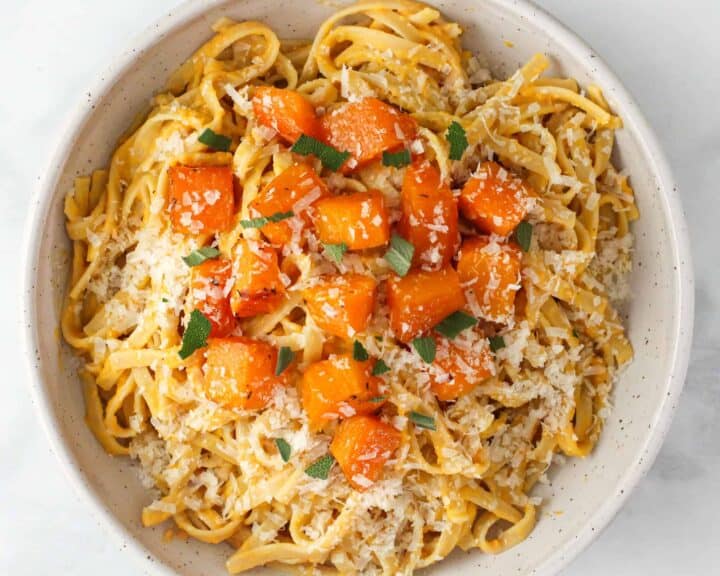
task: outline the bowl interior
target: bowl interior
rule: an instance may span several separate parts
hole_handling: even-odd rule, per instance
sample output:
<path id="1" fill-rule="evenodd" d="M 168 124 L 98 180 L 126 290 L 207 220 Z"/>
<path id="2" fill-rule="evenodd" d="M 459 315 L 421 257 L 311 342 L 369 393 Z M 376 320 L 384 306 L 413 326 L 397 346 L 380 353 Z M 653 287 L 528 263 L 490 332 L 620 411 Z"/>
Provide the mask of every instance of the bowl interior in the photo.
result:
<path id="1" fill-rule="evenodd" d="M 573 37 L 530 5 L 502 0 L 447 0 L 437 4 L 446 16 L 464 25 L 464 46 L 484 55 L 496 75 L 507 76 L 534 52 L 546 52 L 553 62 L 552 72 L 577 78 L 584 85 L 594 81 L 602 86 L 611 105 L 625 120 L 626 129 L 618 132 L 616 153 L 620 165 L 630 172 L 642 217 L 632 229 L 636 237 L 635 266 L 632 279 L 634 297 L 625 311 L 636 358 L 615 389 L 613 411 L 594 455 L 584 460 L 571 460 L 550 472 L 551 484 L 541 489 L 549 498 L 542 510 L 539 524 L 527 541 L 502 556 L 455 554 L 432 571 L 436 574 L 473 573 L 478 566 L 493 574 L 550 573 L 585 544 L 608 520 L 655 453 L 683 377 L 684 361 L 675 362 L 680 334 L 689 304 L 682 300 L 682 226 L 668 198 L 671 182 L 630 100 L 596 57 Z M 106 165 L 117 140 L 137 113 L 146 108 L 150 95 L 162 87 L 167 75 L 211 35 L 210 25 L 222 14 L 236 19 L 259 19 L 271 25 L 281 37 L 311 37 L 319 24 L 334 9 L 317 3 L 286 0 L 234 0 L 188 4 L 140 38 L 133 49 L 122 57 L 84 107 L 86 114 L 75 131 L 64 136 L 63 147 L 40 199 L 31 246 L 28 294 L 34 362 L 39 372 L 38 389 L 49 419 L 50 432 L 62 460 L 99 506 L 110 523 L 142 561 L 149 552 L 163 566 L 184 575 L 222 574 L 229 549 L 190 541 L 162 542 L 164 528 L 146 529 L 139 524 L 141 506 L 151 501 L 129 460 L 106 455 L 84 424 L 84 405 L 74 357 L 58 336 L 59 312 L 65 287 L 70 251 L 64 229 L 63 198 L 76 176 Z"/>

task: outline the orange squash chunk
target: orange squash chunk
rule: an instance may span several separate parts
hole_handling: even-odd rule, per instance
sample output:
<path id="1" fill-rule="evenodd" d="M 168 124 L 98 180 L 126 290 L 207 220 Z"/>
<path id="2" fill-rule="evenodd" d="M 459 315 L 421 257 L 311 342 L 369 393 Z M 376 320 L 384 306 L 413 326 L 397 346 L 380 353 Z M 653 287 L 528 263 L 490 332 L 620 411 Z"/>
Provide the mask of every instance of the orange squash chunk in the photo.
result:
<path id="1" fill-rule="evenodd" d="M 310 224 L 314 210 L 313 204 L 319 199 L 329 195 L 330 191 L 324 182 L 311 167 L 303 164 L 297 164 L 288 168 L 276 177 L 267 185 L 263 189 L 249 205 L 249 211 L 251 218 L 267 216 L 293 211 L 295 216 L 292 223 L 288 220 L 268 223 L 260 229 L 263 234 L 273 245 L 282 245 L 288 243 L 292 240 L 294 227 L 300 230 L 303 224 Z"/>
<path id="2" fill-rule="evenodd" d="M 390 236 L 389 218 L 385 208 L 383 195 L 379 191 L 371 190 L 366 192 L 360 192 L 321 199 L 315 205 L 317 213 L 315 224 L 320 240 L 324 243 L 338 244 L 343 242 L 351 250 L 360 250 L 384 245 L 388 243 Z"/>
<path id="3" fill-rule="evenodd" d="M 231 309 L 229 295 L 232 284 L 232 261 L 221 258 L 207 260 L 192 269 L 191 278 L 191 292 L 194 308 L 199 310 L 211 323 L 211 337 L 222 337 L 232 332 L 235 327 L 236 322 Z"/>
<path id="4" fill-rule="evenodd" d="M 356 490 L 363 491 L 370 487 L 382 477 L 385 464 L 399 447 L 401 443 L 401 434 L 397 429 L 373 416 L 365 416 L 359 415 L 348 419 L 341 423 L 336 432 L 330 446 L 330 452 L 334 456 L 348 481 Z"/>
<path id="5" fill-rule="evenodd" d="M 387 298 L 390 311 L 390 325 L 396 337 L 402 341 L 407 342 L 429 330 L 450 314 L 465 307 L 465 300 L 458 275 L 452 267 L 448 266 L 436 271 L 413 270 L 403 278 L 395 277 L 389 281 Z"/>
<path id="6" fill-rule="evenodd" d="M 464 217 L 471 221 L 481 230 L 489 234 L 493 233 L 502 236 L 508 236 L 523 219 L 529 207 L 533 193 L 524 180 L 513 174 L 495 162 L 483 162 L 473 176 L 468 180 L 463 189 L 459 201 L 460 209 Z"/>
<path id="7" fill-rule="evenodd" d="M 230 166 L 196 166 L 174 165 L 169 170 L 168 206 L 169 216 L 174 231 L 189 235 L 212 234 L 229 229 L 232 225 L 235 209 L 232 170 Z"/>
<path id="8" fill-rule="evenodd" d="M 318 283 L 306 289 L 303 293 L 309 311 L 313 319 L 321 329 L 333 335 L 343 338 L 351 338 L 357 333 L 365 330 L 371 317 L 374 305 L 376 283 L 373 278 L 359 274 L 322 276 Z"/>
<path id="9" fill-rule="evenodd" d="M 512 243 L 503 244 L 491 241 L 486 237 L 475 237 L 465 240 L 461 248 L 457 267 L 460 280 L 465 288 L 468 302 L 475 313 L 488 320 L 498 322 L 506 322 L 513 313 L 515 296 L 520 287 L 520 276 L 522 253 L 519 247 Z"/>
<path id="10" fill-rule="evenodd" d="M 493 374 L 493 359 L 488 346 L 473 346 L 463 345 L 462 336 L 456 342 L 444 338 L 436 337 L 436 356 L 434 362 L 442 371 L 446 373 L 446 377 L 433 379 L 431 383 L 431 389 L 438 399 L 444 401 L 451 401 L 471 391 L 482 381 Z"/>
<path id="11" fill-rule="evenodd" d="M 357 102 L 346 103 L 333 110 L 322 118 L 322 126 L 326 142 L 338 150 L 350 152 L 351 156 L 344 166 L 345 170 L 352 170 L 380 157 L 384 151 L 392 151 L 407 145 L 416 137 L 417 125 L 414 119 L 393 106 L 375 98 L 366 98 Z"/>
<path id="12" fill-rule="evenodd" d="M 273 311 L 284 300 L 285 288 L 281 278 L 277 255 L 273 248 L 261 242 L 250 240 L 241 239 L 236 246 L 235 250 L 234 269 L 235 280 L 231 294 L 231 307 L 234 314 L 239 317 L 249 317 Z"/>
<path id="13" fill-rule="evenodd" d="M 322 133 L 320 121 L 317 117 L 314 107 L 305 97 L 296 91 L 268 86 L 258 86 L 255 91 L 252 101 L 253 110 L 259 123 L 278 132 L 281 137 L 288 143 L 294 143 L 303 133 L 319 139 Z"/>
<path id="14" fill-rule="evenodd" d="M 371 374 L 372 368 L 372 361 L 355 361 L 350 354 L 333 355 L 328 359 L 311 364 L 304 373 L 300 385 L 302 403 L 313 430 L 319 430 L 329 422 L 359 414 L 366 414 L 374 412 L 379 409 L 383 402 L 379 399 L 379 387 L 383 380 Z"/>
<path id="15" fill-rule="evenodd" d="M 415 247 L 413 263 L 427 269 L 438 269 L 450 263 L 459 245 L 458 220 L 458 211 L 457 204 L 448 184 L 442 182 L 440 172 L 426 159 L 417 159 L 406 170 L 402 186 L 402 217 L 398 225 L 399 233 Z"/>
<path id="16" fill-rule="evenodd" d="M 204 391 L 207 398 L 226 408 L 253 410 L 264 408 L 271 398 L 275 388 L 286 383 L 285 375 L 275 376 L 275 372 L 278 352 L 276 348 L 268 343 L 245 337 L 222 338 L 211 338 L 208 342 L 208 346 L 205 352 L 204 375 Z"/>

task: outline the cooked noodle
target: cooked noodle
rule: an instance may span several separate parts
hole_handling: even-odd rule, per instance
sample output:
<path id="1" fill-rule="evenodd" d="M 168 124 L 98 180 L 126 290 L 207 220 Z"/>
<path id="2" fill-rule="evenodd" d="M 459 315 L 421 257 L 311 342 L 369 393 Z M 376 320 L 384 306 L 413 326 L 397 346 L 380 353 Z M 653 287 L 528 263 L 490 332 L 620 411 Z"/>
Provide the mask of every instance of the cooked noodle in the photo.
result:
<path id="1" fill-rule="evenodd" d="M 441 560 L 456 547 L 499 553 L 524 540 L 536 524 L 538 499 L 529 495 L 557 454 L 586 457 L 599 438 L 616 374 L 633 356 L 614 302 L 624 297 L 632 243 L 629 223 L 639 217 L 627 176 L 612 165 L 614 131 L 622 126 L 595 85 L 582 91 L 573 80 L 541 76 L 549 61 L 539 54 L 505 81 L 489 79 L 474 57 L 460 47 L 461 28 L 427 5 L 405 0 L 360 2 L 338 12 L 321 25 L 312 42 L 283 41 L 263 23 L 222 20 L 214 25 L 215 35 L 171 76 L 166 91 L 155 96 L 150 112 L 116 148 L 108 168 L 78 179 L 66 199 L 67 230 L 73 245 L 72 272 L 61 324 L 66 341 L 81 354 L 88 424 L 106 451 L 139 459 L 145 481 L 161 495 L 141 511 L 145 526 L 173 520 L 179 530 L 207 543 L 227 542 L 236 548 L 226 564 L 232 574 L 265 564 L 313 566 L 330 573 L 407 574 Z M 302 292 L 322 275 L 354 272 L 374 277 L 381 287 L 369 328 L 353 338 L 391 368 L 382 378 L 386 401 L 378 416 L 400 430 L 401 445 L 384 467 L 383 477 L 363 490 L 354 489 L 335 465 L 327 480 L 308 477 L 304 468 L 327 452 L 334 428 L 312 431 L 295 385 L 278 387 L 265 410 L 239 410 L 212 402 L 203 391 L 202 350 L 183 360 L 178 353 L 193 305 L 190 287 L 192 271 L 181 258 L 213 239 L 177 233 L 168 221 L 168 170 L 176 164 L 230 166 L 243 195 L 229 229 L 218 233 L 215 244 L 222 254 L 232 255 L 241 239 L 258 241 L 263 233 L 240 223 L 254 216 L 249 206 L 270 180 L 298 161 L 310 163 L 334 192 L 380 190 L 393 221 L 399 213 L 403 170 L 373 162 L 352 173 L 331 173 L 316 160 L 291 154 L 290 145 L 258 122 L 250 99 L 258 85 L 275 85 L 300 92 L 323 114 L 348 101 L 377 97 L 411 115 L 419 126 L 416 144 L 454 190 L 462 188 L 482 160 L 493 159 L 525 181 L 538 195 L 526 218 L 533 227 L 532 245 L 522 256 L 522 276 L 514 314 L 501 323 L 482 321 L 457 339 L 480 350 L 489 335 L 502 336 L 505 346 L 495 351 L 493 375 L 453 402 L 440 402 L 429 387 L 434 368 L 391 335 L 383 284 L 393 272 L 378 250 L 347 252 L 339 265 L 325 257 L 311 229 L 279 250 L 283 271 L 293 270 L 284 302 L 271 312 L 238 322 L 238 333 L 294 350 L 297 374 L 345 345 L 314 323 Z M 446 132 L 453 121 L 463 126 L 470 144 L 461 161 L 450 160 Z M 213 151 L 197 140 L 207 127 L 232 139 L 231 151 Z M 416 426 L 408 419 L 413 411 L 433 418 L 436 431 Z M 293 451 L 285 463 L 272 442 L 283 437 Z M 460 224 L 463 237 L 476 233 L 469 224 Z"/>

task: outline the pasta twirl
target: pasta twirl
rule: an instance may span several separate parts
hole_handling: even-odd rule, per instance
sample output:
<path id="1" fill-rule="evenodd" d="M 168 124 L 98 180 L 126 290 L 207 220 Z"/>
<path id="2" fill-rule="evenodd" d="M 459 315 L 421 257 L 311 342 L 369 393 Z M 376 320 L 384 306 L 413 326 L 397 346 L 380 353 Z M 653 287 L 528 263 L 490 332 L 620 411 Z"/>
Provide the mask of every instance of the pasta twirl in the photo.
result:
<path id="1" fill-rule="evenodd" d="M 166 90 L 154 97 L 150 111 L 120 142 L 107 168 L 77 179 L 64 204 L 73 257 L 62 321 L 64 339 L 81 355 L 88 425 L 108 453 L 138 459 L 144 482 L 161 494 L 141 511 L 145 526 L 173 520 L 180 531 L 204 542 L 231 544 L 227 568 L 232 574 L 263 565 L 299 567 L 346 574 L 407 574 L 441 560 L 456 547 L 497 554 L 521 542 L 535 526 L 540 500 L 530 494 L 557 455 L 588 456 L 600 436 L 614 380 L 633 353 L 614 305 L 626 297 L 633 239 L 629 224 L 639 216 L 628 177 L 612 164 L 614 132 L 622 126 L 596 85 L 583 92 L 574 80 L 542 76 L 549 61 L 539 54 L 506 80 L 494 80 L 461 45 L 461 25 L 445 20 L 435 8 L 409 0 L 362 1 L 333 14 L 310 41 L 284 40 L 262 22 L 217 21 L 213 37 L 170 77 Z"/>

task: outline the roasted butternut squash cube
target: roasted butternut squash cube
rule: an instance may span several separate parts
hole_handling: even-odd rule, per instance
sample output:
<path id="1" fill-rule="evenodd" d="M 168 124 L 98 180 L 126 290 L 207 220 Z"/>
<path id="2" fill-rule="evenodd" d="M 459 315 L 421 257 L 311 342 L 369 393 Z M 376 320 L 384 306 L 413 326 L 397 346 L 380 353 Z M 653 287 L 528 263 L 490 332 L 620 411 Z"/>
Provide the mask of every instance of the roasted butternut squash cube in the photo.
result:
<path id="1" fill-rule="evenodd" d="M 363 491 L 369 488 L 382 477 L 385 464 L 399 447 L 401 443 L 401 434 L 397 429 L 373 416 L 359 415 L 348 419 L 341 423 L 336 432 L 330 446 L 330 451 L 337 461 L 347 480 L 356 490 Z"/>
<path id="2" fill-rule="evenodd" d="M 168 170 L 168 208 L 170 221 L 174 231 L 189 235 L 209 235 L 229 229 L 233 222 L 235 207 L 232 170 L 230 166 L 195 166 L 175 165 Z"/>
<path id="3" fill-rule="evenodd" d="M 367 414 L 377 411 L 384 403 L 378 392 L 383 381 L 372 374 L 372 361 L 356 361 L 350 354 L 332 355 L 328 359 L 311 364 L 305 371 L 300 384 L 302 403 L 309 420 L 312 429 L 317 430 L 322 428 L 329 422 L 359 414 Z"/>
<path id="4" fill-rule="evenodd" d="M 249 205 L 249 213 L 252 218 L 272 216 L 276 214 L 292 211 L 295 215 L 292 219 L 269 223 L 260 228 L 263 234 L 273 245 L 282 245 L 292 241 L 294 233 L 299 236 L 304 225 L 311 223 L 314 212 L 314 203 L 321 198 L 330 195 L 330 191 L 324 182 L 310 166 L 303 164 L 296 164 L 286 169 L 265 186 Z"/>
<path id="5" fill-rule="evenodd" d="M 512 243 L 502 243 L 494 241 L 487 237 L 473 237 L 465 240 L 461 248 L 457 267 L 459 277 L 464 288 L 468 303 L 475 314 L 487 320 L 506 323 L 513 316 L 515 295 L 520 288 L 520 276 L 522 253 L 519 247 Z"/>
<path id="6" fill-rule="evenodd" d="M 436 354 L 434 362 L 444 373 L 442 377 L 436 377 L 431 382 L 431 389 L 438 399 L 444 401 L 452 401 L 470 392 L 481 382 L 494 373 L 494 363 L 486 340 L 472 340 L 461 335 L 452 341 L 441 337 L 436 337 Z"/>
<path id="7" fill-rule="evenodd" d="M 322 133 L 321 124 L 315 112 L 313 105 L 301 94 L 293 90 L 266 86 L 259 86 L 255 90 L 252 100 L 253 110 L 258 121 L 261 125 L 274 130 L 288 143 L 293 143 L 303 134 L 316 138 L 320 138 Z"/>
<path id="8" fill-rule="evenodd" d="M 450 263 L 459 245 L 458 220 L 458 211 L 457 204 L 448 184 L 442 182 L 439 170 L 428 161 L 422 158 L 416 160 L 406 169 L 402 186 L 402 217 L 398 225 L 399 233 L 415 247 L 413 263 L 427 269 L 438 269 Z"/>
<path id="9" fill-rule="evenodd" d="M 244 337 L 234 337 L 221 339 L 211 338 L 205 351 L 204 374 L 204 389 L 206 397 L 224 408 L 235 409 L 255 410 L 264 408 L 270 400 L 276 387 L 286 384 L 286 372 L 279 376 L 275 375 L 278 352 L 276 348 L 268 343 Z"/>
<path id="10" fill-rule="evenodd" d="M 429 330 L 450 314 L 465 307 L 465 300 L 458 275 L 452 267 L 448 266 L 436 271 L 414 270 L 402 278 L 394 277 L 389 281 L 387 299 L 390 310 L 390 325 L 396 337 L 403 342 L 408 342 Z"/>
<path id="11" fill-rule="evenodd" d="M 508 236 L 524 218 L 532 203 L 533 193 L 523 179 L 515 175 L 495 162 L 483 162 L 478 168 L 476 172 L 467 182 L 463 188 L 459 201 L 460 209 L 464 217 L 471 221 L 482 231 L 489 234 L 493 233 L 502 236 Z"/>
<path id="12" fill-rule="evenodd" d="M 231 294 L 231 307 L 234 314 L 239 317 L 249 317 L 270 312 L 277 308 L 284 299 L 285 289 L 278 264 L 277 254 L 273 248 L 264 243 L 252 240 L 240 239 L 235 248 L 233 271 L 235 280 Z"/>
<path id="13" fill-rule="evenodd" d="M 316 284 L 306 289 L 303 294 L 307 304 L 307 308 L 316 324 L 323 330 L 333 335 L 343 338 L 351 338 L 356 334 L 365 330 L 371 317 L 375 300 L 376 283 L 373 278 L 359 274 L 322 276 Z"/>
<path id="14" fill-rule="evenodd" d="M 366 98 L 357 102 L 345 103 L 331 111 L 322 118 L 322 127 L 326 142 L 341 152 L 346 151 L 352 155 L 343 167 L 344 171 L 353 170 L 381 157 L 383 151 L 392 151 L 407 146 L 416 137 L 417 125 L 414 119 L 393 106 L 375 98 Z"/>
<path id="15" fill-rule="evenodd" d="M 211 337 L 223 337 L 232 332 L 235 327 L 236 322 L 231 309 L 229 296 L 232 285 L 232 262 L 228 259 L 220 258 L 207 260 L 192 269 L 191 278 L 191 292 L 194 308 L 199 310 L 211 323 Z"/>
<path id="16" fill-rule="evenodd" d="M 320 240 L 324 243 L 336 244 L 343 243 L 351 250 L 358 250 L 372 248 L 384 245 L 388 243 L 390 236 L 389 218 L 386 210 L 383 195 L 378 191 L 373 190 L 365 192 L 361 192 L 320 199 L 315 205 L 317 212 L 315 224 Z"/>

